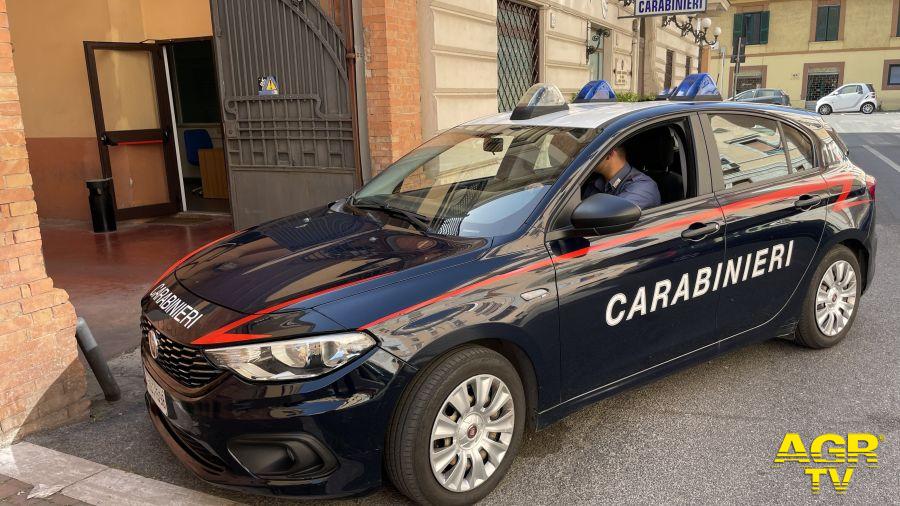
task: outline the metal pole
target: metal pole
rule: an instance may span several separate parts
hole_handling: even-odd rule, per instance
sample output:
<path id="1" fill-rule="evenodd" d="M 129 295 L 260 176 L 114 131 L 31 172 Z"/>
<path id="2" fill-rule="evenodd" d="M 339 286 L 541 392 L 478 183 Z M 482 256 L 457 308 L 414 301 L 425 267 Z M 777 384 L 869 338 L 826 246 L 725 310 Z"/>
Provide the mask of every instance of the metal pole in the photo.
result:
<path id="1" fill-rule="evenodd" d="M 121 397 L 121 392 L 117 383 L 111 372 L 107 363 L 102 356 L 100 349 L 89 328 L 84 318 L 79 317 L 77 320 L 76 331 L 76 337 L 78 344 L 99 384 L 107 401 L 112 402 L 118 401 Z"/>

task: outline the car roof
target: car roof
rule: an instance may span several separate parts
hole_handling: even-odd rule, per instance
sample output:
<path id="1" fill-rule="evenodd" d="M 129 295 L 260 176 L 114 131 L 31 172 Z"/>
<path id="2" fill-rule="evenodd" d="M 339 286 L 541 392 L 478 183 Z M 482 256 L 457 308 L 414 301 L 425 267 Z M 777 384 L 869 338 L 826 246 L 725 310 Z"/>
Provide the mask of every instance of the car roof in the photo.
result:
<path id="1" fill-rule="evenodd" d="M 819 128 L 825 125 L 819 115 L 813 112 L 780 106 L 734 102 L 713 101 L 693 102 L 677 102 L 661 100 L 645 102 L 591 103 L 568 104 L 568 110 L 560 111 L 522 120 L 510 120 L 511 112 L 507 112 L 490 115 L 467 122 L 460 126 L 489 125 L 504 125 L 537 126 L 568 128 L 596 128 L 617 119 L 640 112 L 664 114 L 682 112 L 696 112 L 709 109 L 743 111 L 761 111 L 771 113 L 803 123 L 812 128 Z"/>

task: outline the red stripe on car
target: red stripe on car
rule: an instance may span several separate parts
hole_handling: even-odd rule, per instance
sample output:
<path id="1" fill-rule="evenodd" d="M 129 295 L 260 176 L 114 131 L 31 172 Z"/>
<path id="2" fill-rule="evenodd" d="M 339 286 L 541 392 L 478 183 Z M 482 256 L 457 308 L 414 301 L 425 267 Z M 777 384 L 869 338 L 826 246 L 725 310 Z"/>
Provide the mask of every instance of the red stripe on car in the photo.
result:
<path id="1" fill-rule="evenodd" d="M 847 199 L 853 180 L 850 176 L 845 182 L 842 178 L 834 178 L 828 182 L 811 183 L 772 192 L 727 204 L 720 209 L 710 209 L 651 227 L 598 242 L 588 247 L 526 265 L 505 273 L 487 278 L 469 285 L 465 285 L 432 298 L 402 309 L 361 326 L 357 329 L 362 330 L 369 329 L 390 320 L 454 296 L 469 292 L 511 277 L 538 269 L 554 263 L 562 263 L 585 255 L 589 253 L 625 244 L 675 228 L 688 226 L 694 222 L 712 219 L 737 212 L 744 209 L 751 208 L 792 197 L 796 197 L 811 192 L 820 191 L 843 182 L 842 192 L 837 201 Z"/>

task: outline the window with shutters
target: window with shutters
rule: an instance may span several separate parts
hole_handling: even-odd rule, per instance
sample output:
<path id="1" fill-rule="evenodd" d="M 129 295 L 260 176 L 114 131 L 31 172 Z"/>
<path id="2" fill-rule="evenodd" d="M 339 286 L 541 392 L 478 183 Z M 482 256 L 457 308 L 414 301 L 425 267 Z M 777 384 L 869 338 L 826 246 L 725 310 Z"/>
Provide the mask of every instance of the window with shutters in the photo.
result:
<path id="1" fill-rule="evenodd" d="M 817 7 L 817 15 L 815 37 L 815 41 L 834 41 L 838 40 L 840 19 L 840 5 L 826 5 Z"/>
<path id="2" fill-rule="evenodd" d="M 738 38 L 743 37 L 745 45 L 759 45 L 768 43 L 769 21 L 769 11 L 762 11 L 756 12 L 739 13 L 734 15 L 733 38 L 733 46 L 737 47 Z"/>

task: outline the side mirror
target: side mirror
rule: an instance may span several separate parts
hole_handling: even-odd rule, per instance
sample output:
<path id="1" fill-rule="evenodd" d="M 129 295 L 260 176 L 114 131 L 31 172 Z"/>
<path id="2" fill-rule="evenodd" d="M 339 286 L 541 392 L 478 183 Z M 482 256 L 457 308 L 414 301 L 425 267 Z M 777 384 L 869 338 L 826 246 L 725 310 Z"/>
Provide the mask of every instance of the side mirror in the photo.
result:
<path id="1" fill-rule="evenodd" d="M 576 231 L 598 235 L 617 232 L 629 229 L 639 221 L 642 212 L 639 206 L 621 197 L 600 193 L 591 196 L 581 202 L 573 211 L 571 217 L 571 222 Z"/>

